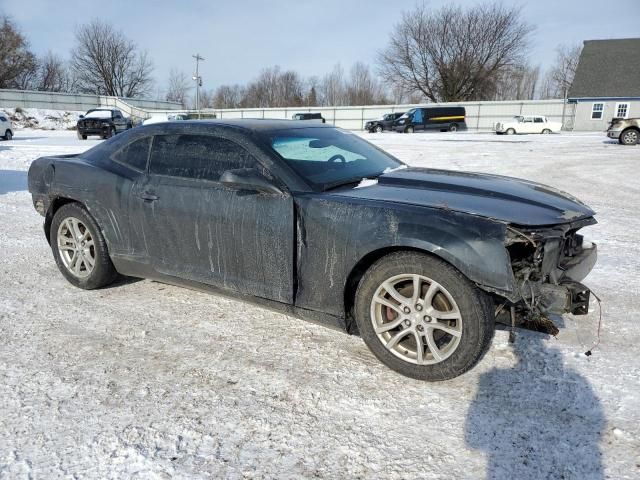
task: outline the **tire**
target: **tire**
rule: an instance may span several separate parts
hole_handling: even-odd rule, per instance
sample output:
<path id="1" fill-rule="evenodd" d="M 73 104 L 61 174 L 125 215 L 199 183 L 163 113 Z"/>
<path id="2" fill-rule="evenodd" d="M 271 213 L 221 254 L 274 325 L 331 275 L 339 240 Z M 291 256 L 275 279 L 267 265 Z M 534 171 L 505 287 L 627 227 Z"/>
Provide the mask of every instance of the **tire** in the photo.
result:
<path id="1" fill-rule="evenodd" d="M 458 129 L 458 125 L 454 123 L 455 124 L 451 124 L 448 129 L 449 132 L 456 132 Z"/>
<path id="2" fill-rule="evenodd" d="M 382 133 L 384 130 L 385 129 L 381 126 L 383 125 L 377 125 L 374 130 L 377 133 Z"/>
<path id="3" fill-rule="evenodd" d="M 514 135 L 516 133 L 515 129 L 511 128 L 507 129 L 505 133 L 508 135 Z"/>
<path id="4" fill-rule="evenodd" d="M 414 133 L 414 128 L 413 126 L 409 126 L 405 128 L 405 133 Z"/>
<path id="5" fill-rule="evenodd" d="M 489 348 L 494 334 L 494 319 L 492 302 L 489 296 L 480 290 L 455 268 L 436 257 L 416 252 L 397 252 L 388 255 L 374 263 L 363 277 L 357 289 L 355 303 L 355 316 L 361 337 L 372 352 L 382 363 L 401 374 L 414 379 L 430 381 L 441 381 L 459 376 L 477 364 Z M 394 292 L 407 300 L 405 314 L 386 305 L 401 305 L 382 285 L 387 282 L 406 286 Z M 445 312 L 459 318 L 434 320 L 425 313 L 432 313 L 434 305 L 441 312 Z M 413 294 L 413 280 L 403 280 L 410 277 L 419 279 L 420 295 L 415 305 L 408 296 Z M 424 302 L 432 285 L 436 292 L 429 301 Z M 417 348 L 418 338 L 422 339 L 422 363 Z M 387 297 L 385 306 L 373 299 Z M 443 331 L 439 327 L 447 327 L 452 333 Z M 383 342 L 394 344 L 389 349 Z M 435 346 L 434 351 L 429 347 L 428 342 Z"/>
<path id="6" fill-rule="evenodd" d="M 11 130 L 7 129 L 4 136 L 4 139 L 8 141 L 12 140 L 13 135 Z"/>
<path id="7" fill-rule="evenodd" d="M 543 129 L 541 133 L 544 134 L 550 134 L 552 133 L 550 129 Z"/>
<path id="8" fill-rule="evenodd" d="M 50 240 L 54 258 L 59 269 L 65 278 L 73 285 L 80 288 L 89 290 L 103 287 L 113 282 L 117 278 L 117 273 L 109 256 L 106 243 L 98 225 L 86 209 L 80 203 L 69 203 L 62 206 L 55 214 L 52 220 L 50 230 Z M 85 239 L 82 244 L 82 253 L 79 257 L 78 249 L 80 245 L 77 239 L 81 236 Z"/>
<path id="9" fill-rule="evenodd" d="M 632 128 L 628 128 L 622 132 L 619 138 L 619 143 L 626 145 L 636 145 L 640 140 L 640 132 Z"/>
<path id="10" fill-rule="evenodd" d="M 86 140 L 87 139 L 87 135 L 81 134 L 78 130 L 77 135 L 78 139 L 82 140 Z"/>
<path id="11" fill-rule="evenodd" d="M 103 134 L 103 139 L 107 139 L 111 138 L 116 135 L 116 131 L 114 127 L 110 127 L 108 131 L 104 136 Z"/>

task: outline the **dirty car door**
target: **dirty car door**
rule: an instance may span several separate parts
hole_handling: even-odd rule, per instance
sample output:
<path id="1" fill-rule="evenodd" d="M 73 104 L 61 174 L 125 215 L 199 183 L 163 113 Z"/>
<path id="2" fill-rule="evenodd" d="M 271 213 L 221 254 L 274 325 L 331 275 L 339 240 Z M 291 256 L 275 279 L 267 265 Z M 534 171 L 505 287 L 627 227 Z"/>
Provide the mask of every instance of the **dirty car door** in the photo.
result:
<path id="1" fill-rule="evenodd" d="M 143 224 L 146 247 L 153 267 L 161 273 L 206 283 L 251 295 L 289 303 L 293 298 L 293 242 L 294 238 L 293 201 L 290 195 L 261 194 L 257 192 L 230 188 L 218 182 L 223 171 L 239 168 L 255 168 L 258 162 L 245 148 L 228 139 L 210 135 L 178 134 L 155 136 L 150 157 L 149 173 L 137 190 L 139 201 L 143 203 Z"/>

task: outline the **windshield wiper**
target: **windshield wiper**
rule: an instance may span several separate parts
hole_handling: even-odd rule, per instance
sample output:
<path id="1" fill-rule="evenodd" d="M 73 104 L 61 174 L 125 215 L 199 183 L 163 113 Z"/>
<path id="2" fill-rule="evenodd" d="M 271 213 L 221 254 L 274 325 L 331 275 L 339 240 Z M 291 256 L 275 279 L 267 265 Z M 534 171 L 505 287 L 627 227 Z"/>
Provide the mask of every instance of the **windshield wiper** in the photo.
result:
<path id="1" fill-rule="evenodd" d="M 322 187 L 322 191 L 327 191 L 344 186 L 351 185 L 355 185 L 359 184 L 362 180 L 367 179 L 377 179 L 383 172 L 377 174 L 362 176 L 354 177 L 340 180 L 324 184 Z"/>

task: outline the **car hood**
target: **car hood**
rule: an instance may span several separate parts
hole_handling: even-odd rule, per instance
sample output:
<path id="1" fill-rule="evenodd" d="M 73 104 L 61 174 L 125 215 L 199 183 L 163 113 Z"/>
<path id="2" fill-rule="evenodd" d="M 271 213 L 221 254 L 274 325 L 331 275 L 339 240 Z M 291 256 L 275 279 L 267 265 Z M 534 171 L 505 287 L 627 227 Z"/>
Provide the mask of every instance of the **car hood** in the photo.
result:
<path id="1" fill-rule="evenodd" d="M 495 175 L 420 168 L 406 168 L 381 175 L 376 184 L 347 190 L 333 191 L 335 195 L 445 209 L 481 216 L 523 226 L 537 226 L 567 223 L 593 216 L 595 212 L 572 196 L 551 187 L 520 179 Z"/>

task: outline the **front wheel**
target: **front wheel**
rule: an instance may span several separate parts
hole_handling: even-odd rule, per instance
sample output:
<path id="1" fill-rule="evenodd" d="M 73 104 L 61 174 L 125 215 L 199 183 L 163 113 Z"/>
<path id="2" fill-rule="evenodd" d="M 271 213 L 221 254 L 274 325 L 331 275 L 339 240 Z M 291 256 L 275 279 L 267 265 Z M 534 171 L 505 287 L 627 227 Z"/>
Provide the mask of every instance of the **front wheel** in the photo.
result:
<path id="1" fill-rule="evenodd" d="M 489 347 L 494 331 L 494 318 L 490 298 L 474 285 L 456 269 L 438 258 L 415 252 L 397 252 L 384 257 L 378 261 L 365 273 L 356 293 L 355 316 L 361 337 L 377 358 L 390 368 L 406 376 L 420 380 L 435 381 L 450 379 L 462 374 L 477 364 Z"/>
<path id="2" fill-rule="evenodd" d="M 628 129 L 623 131 L 619 138 L 619 142 L 624 145 L 637 145 L 640 136 L 637 130 L 632 129 Z"/>
<path id="3" fill-rule="evenodd" d="M 378 133 L 382 133 L 383 131 L 383 127 L 381 125 L 377 125 L 375 128 L 375 132 Z"/>
<path id="4" fill-rule="evenodd" d="M 414 127 L 412 126 L 408 126 L 407 128 L 406 126 L 405 133 L 414 133 Z"/>
<path id="5" fill-rule="evenodd" d="M 515 129 L 511 128 L 510 128 L 506 130 L 506 134 L 509 135 L 514 135 L 516 133 Z"/>
<path id="6" fill-rule="evenodd" d="M 456 124 L 451 124 L 448 129 L 451 132 L 456 132 L 458 129 L 458 125 Z"/>
<path id="7" fill-rule="evenodd" d="M 87 135 L 83 134 L 79 131 L 78 130 L 77 135 L 78 139 L 82 140 L 86 140 L 87 139 Z"/>
<path id="8" fill-rule="evenodd" d="M 543 129 L 541 133 L 544 134 L 550 134 L 552 133 L 550 129 Z"/>
<path id="9" fill-rule="evenodd" d="M 74 286 L 84 289 L 93 289 L 103 287 L 113 282 L 117 274 L 109 256 L 105 240 L 97 224 L 86 209 L 78 203 L 70 203 L 62 206 L 55 214 L 52 220 L 50 232 L 50 242 L 56 264 L 63 275 Z"/>
<path id="10" fill-rule="evenodd" d="M 4 137 L 5 141 L 6 139 L 7 141 L 12 140 L 12 134 L 11 130 L 6 130 Z"/>

